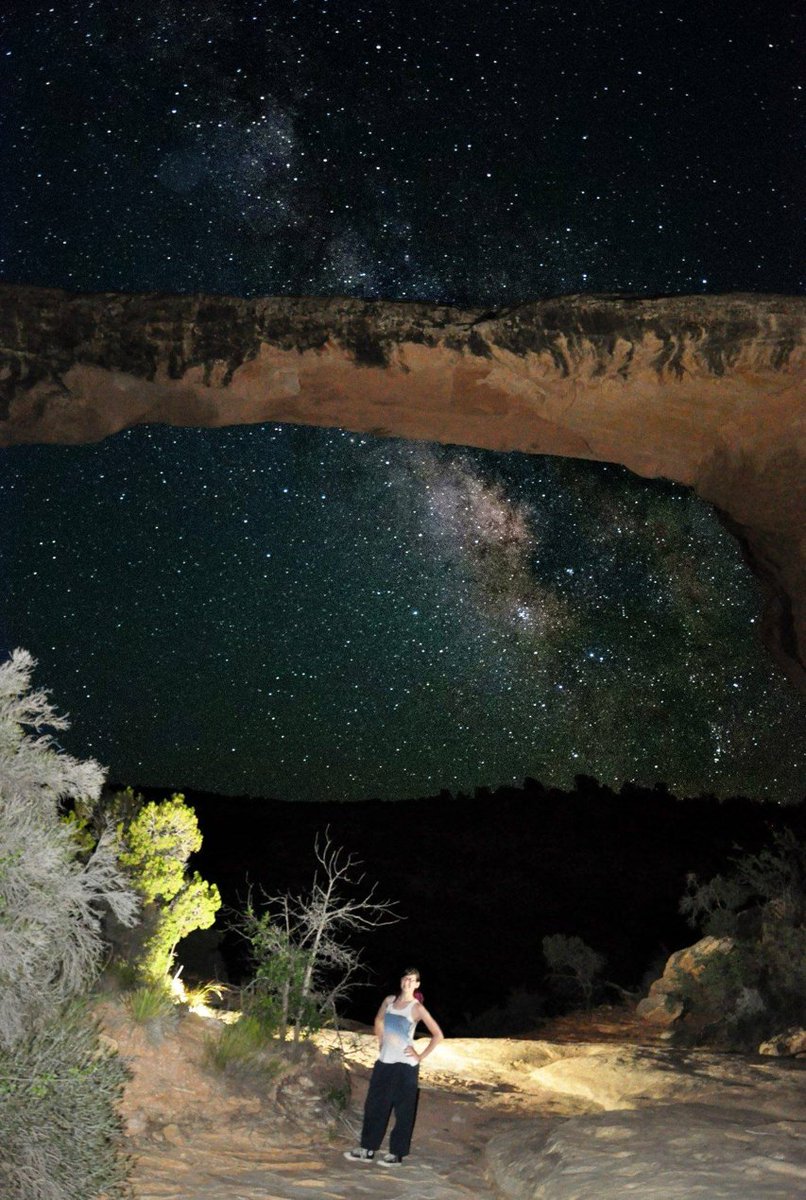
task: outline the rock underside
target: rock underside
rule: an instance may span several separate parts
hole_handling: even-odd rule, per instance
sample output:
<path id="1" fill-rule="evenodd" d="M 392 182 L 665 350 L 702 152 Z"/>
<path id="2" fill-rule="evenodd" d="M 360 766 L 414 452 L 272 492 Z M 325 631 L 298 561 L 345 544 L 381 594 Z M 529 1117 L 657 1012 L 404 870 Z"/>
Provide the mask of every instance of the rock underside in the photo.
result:
<path id="1" fill-rule="evenodd" d="M 804 386 L 806 299 L 791 297 L 739 295 L 661 298 L 570 296 L 530 303 L 493 313 L 422 304 L 331 299 L 101 294 L 88 296 L 3 284 L 0 288 L 0 445 L 38 442 L 87 443 L 140 423 L 205 426 L 274 421 L 347 428 L 358 432 L 621 463 L 644 477 L 664 477 L 689 486 L 715 507 L 742 547 L 765 592 L 764 640 L 791 679 L 806 691 L 806 458 Z"/>

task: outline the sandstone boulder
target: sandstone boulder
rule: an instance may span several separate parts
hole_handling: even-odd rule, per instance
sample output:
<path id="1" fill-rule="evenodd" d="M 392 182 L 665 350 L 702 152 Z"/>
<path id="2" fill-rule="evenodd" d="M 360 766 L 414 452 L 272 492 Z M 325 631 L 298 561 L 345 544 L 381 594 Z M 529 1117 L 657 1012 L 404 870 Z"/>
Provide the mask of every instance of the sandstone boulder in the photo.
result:
<path id="1" fill-rule="evenodd" d="M 693 945 L 680 950 L 671 955 L 666 964 L 662 976 L 651 984 L 647 997 L 640 1001 L 636 1011 L 638 1016 L 654 1025 L 669 1028 L 682 1016 L 685 1006 L 683 991 L 686 978 L 698 981 L 707 963 L 716 955 L 731 951 L 733 944 L 732 939 L 707 936 Z"/>
<path id="2" fill-rule="evenodd" d="M 759 1047 L 759 1054 L 767 1056 L 786 1057 L 793 1057 L 806 1056 L 806 1028 L 792 1028 L 762 1043 Z"/>

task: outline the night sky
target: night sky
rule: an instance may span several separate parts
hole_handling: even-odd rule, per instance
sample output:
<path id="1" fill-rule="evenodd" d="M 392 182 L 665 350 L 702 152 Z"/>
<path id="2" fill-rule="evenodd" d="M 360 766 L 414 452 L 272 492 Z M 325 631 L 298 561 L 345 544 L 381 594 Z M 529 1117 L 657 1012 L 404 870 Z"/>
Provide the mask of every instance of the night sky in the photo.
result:
<path id="1" fill-rule="evenodd" d="M 408 796 L 537 778 L 560 785 L 585 772 L 610 783 L 666 781 L 674 790 L 791 799 L 803 794 L 804 708 L 759 644 L 759 595 L 735 545 L 708 509 L 683 489 L 639 480 L 617 467 L 364 438 L 342 432 L 266 425 L 225 430 L 133 429 L 94 447 L 24 447 L 0 452 L 0 649 L 23 644 L 40 660 L 39 677 L 74 721 L 64 744 L 105 762 L 118 781 L 305 799 Z M 0 271 L 6 280 L 85 290 L 347 295 L 495 306 L 563 292 L 802 292 L 803 262 L 795 177 L 803 131 L 796 48 L 804 43 L 792 4 L 503 2 L 474 3 L 260 2 L 60 3 L 0 17 Z"/>

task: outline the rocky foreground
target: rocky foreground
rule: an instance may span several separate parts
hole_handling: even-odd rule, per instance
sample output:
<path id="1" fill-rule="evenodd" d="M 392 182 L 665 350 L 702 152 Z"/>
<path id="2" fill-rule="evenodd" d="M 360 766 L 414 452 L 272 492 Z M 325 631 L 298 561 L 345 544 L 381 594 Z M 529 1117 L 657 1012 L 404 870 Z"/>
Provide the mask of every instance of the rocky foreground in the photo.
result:
<path id="1" fill-rule="evenodd" d="M 398 1172 L 347 1163 L 340 1152 L 355 1142 L 375 1040 L 368 1033 L 322 1034 L 297 1067 L 274 1075 L 213 1073 L 203 1065 L 205 1041 L 215 1034 L 215 1019 L 186 1014 L 162 1030 L 135 1025 L 120 1006 L 107 1004 L 102 1012 L 105 1030 L 134 1071 L 124 1101 L 137 1200 L 395 1200 L 398 1196 L 417 1200 L 622 1200 L 626 1195 L 653 1200 L 790 1200 L 806 1192 L 806 1062 L 673 1050 L 664 1043 L 636 1044 L 632 1028 L 589 1026 L 576 1032 L 590 1040 L 573 1040 L 567 1027 L 556 1040 L 449 1039 L 423 1068 L 420 1107 L 412 1157 Z M 344 1109 L 345 1077 L 352 1096 Z M 339 1047 L 345 1066 L 333 1055 Z"/>

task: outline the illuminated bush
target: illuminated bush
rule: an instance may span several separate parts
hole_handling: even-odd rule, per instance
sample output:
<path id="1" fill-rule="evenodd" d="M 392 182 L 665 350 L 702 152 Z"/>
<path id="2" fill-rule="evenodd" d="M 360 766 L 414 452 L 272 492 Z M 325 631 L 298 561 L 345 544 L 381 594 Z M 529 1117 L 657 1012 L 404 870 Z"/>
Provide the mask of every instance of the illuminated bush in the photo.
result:
<path id="1" fill-rule="evenodd" d="M 92 810 L 100 793 L 104 773 L 94 760 L 81 762 L 60 751 L 49 730 L 65 729 L 66 723 L 53 709 L 45 692 L 31 690 L 33 659 L 18 649 L 0 668 L 0 1194 L 4 1200 L 73 1200 L 105 1192 L 110 1198 L 124 1193 L 125 1167 L 120 1157 L 121 1129 L 115 1105 L 125 1074 L 121 1061 L 104 1050 L 98 1031 L 79 1003 L 97 976 L 103 952 L 102 913 L 109 908 L 123 924 L 133 922 L 137 903 L 117 865 L 115 839 L 102 828 L 92 851 L 83 844 L 75 822 L 63 821 L 59 805 L 77 801 Z"/>
<path id="2" fill-rule="evenodd" d="M 254 1072 L 271 1075 L 275 1074 L 282 1068 L 282 1061 L 270 1054 L 275 1047 L 273 1027 L 267 1025 L 256 1016 L 245 1014 L 235 1023 L 222 1025 L 219 1032 L 206 1038 L 204 1048 L 204 1060 L 207 1066 L 218 1071 L 224 1071 L 230 1068 L 247 1068 Z"/>
<path id="3" fill-rule="evenodd" d="M 351 946 L 350 937 L 398 920 L 390 902 L 376 899 L 375 885 L 362 894 L 353 895 L 355 887 L 363 883 L 356 858 L 332 844 L 327 830 L 323 839 L 316 838 L 314 850 L 317 866 L 309 892 L 300 896 L 281 895 L 263 898 L 263 912 L 258 912 L 250 902 L 239 926 L 250 947 L 255 973 L 247 992 L 248 1011 L 266 1026 L 276 1029 L 281 1040 L 285 1039 L 290 1028 L 295 1045 L 335 1015 L 338 1003 L 348 993 L 361 966 L 360 953 Z"/>
<path id="4" fill-rule="evenodd" d="M 168 988 L 161 984 L 147 984 L 133 988 L 125 994 L 124 1007 L 135 1022 L 147 1026 L 159 1036 L 166 1025 L 170 1024 L 176 1015 L 176 1006 Z"/>
<path id="5" fill-rule="evenodd" d="M 191 932 L 212 926 L 221 903 L 218 887 L 203 880 L 198 872 L 188 873 L 187 866 L 190 856 L 201 848 L 202 838 L 195 812 L 180 793 L 159 802 L 146 802 L 129 788 L 112 798 L 107 807 L 108 815 L 116 822 L 120 861 L 142 901 L 141 924 L 125 940 L 116 938 L 118 954 L 129 959 L 141 981 L 157 984 L 166 980 L 171 971 L 178 943 Z"/>

